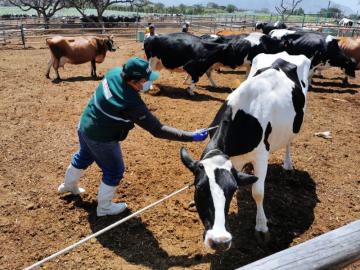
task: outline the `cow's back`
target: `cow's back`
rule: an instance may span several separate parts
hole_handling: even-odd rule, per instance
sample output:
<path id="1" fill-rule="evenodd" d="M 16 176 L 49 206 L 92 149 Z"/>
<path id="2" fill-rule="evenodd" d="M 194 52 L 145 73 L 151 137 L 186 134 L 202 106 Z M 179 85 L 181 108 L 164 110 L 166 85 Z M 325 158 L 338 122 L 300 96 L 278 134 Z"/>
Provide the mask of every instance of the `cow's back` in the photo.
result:
<path id="1" fill-rule="evenodd" d="M 54 57 L 61 60 L 61 58 L 66 59 L 65 62 L 75 64 L 80 64 L 88 62 L 96 57 L 97 46 L 95 37 L 68 37 L 57 36 L 46 40 L 47 45 L 48 45 L 51 52 Z"/>
<path id="2" fill-rule="evenodd" d="M 296 56 L 298 60 L 296 64 L 289 63 L 291 71 L 286 73 L 282 70 L 274 68 L 263 68 L 267 65 L 259 65 L 258 74 L 256 72 L 238 87 L 234 92 L 230 94 L 227 100 L 228 105 L 232 107 L 233 115 L 233 121 L 240 117 L 249 119 L 240 123 L 233 123 L 234 127 L 238 125 L 237 129 L 244 133 L 251 131 L 253 127 L 258 125 L 257 131 L 261 129 L 261 138 L 258 142 L 259 146 L 265 135 L 267 130 L 272 129 L 267 140 L 270 146 L 270 151 L 274 151 L 281 148 L 285 147 L 292 138 L 299 132 L 302 122 L 305 109 L 305 101 L 308 84 L 307 79 L 310 66 L 310 60 L 303 56 Z M 252 142 L 253 135 L 251 135 L 248 142 L 243 138 L 240 144 L 245 146 Z M 266 55 L 262 54 L 257 57 L 258 61 L 262 58 L 267 62 Z M 245 123 L 249 123 L 253 122 L 248 128 Z M 304 86 L 301 81 L 305 82 L 305 88 Z"/>

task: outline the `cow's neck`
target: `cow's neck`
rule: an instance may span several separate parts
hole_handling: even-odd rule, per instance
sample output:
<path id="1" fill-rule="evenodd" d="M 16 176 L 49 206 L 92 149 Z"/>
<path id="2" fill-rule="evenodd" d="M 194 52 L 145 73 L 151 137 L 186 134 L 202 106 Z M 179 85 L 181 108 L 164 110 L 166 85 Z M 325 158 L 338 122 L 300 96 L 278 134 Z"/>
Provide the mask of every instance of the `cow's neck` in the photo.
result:
<path id="1" fill-rule="evenodd" d="M 207 145 L 202 155 L 202 159 L 211 151 L 218 150 L 225 154 L 226 154 L 226 150 L 225 147 L 227 135 L 229 131 L 230 123 L 231 125 L 232 110 L 230 106 L 229 106 L 225 103 L 215 118 L 215 119 L 212 124 L 219 124 L 219 128 L 217 129 L 215 133 L 212 137 L 210 141 Z"/>

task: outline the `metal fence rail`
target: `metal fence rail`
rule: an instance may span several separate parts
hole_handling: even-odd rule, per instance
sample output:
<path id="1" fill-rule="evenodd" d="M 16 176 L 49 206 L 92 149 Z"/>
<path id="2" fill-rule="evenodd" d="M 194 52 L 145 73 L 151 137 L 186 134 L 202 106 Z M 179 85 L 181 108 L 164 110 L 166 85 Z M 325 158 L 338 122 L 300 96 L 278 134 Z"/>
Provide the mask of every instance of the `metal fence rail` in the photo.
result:
<path id="1" fill-rule="evenodd" d="M 138 32 L 143 31 L 148 24 L 145 22 L 136 22 L 132 23 L 126 22 L 116 22 L 109 24 L 105 24 L 105 28 L 90 26 L 79 22 L 69 23 L 53 22 L 48 24 L 31 22 L 31 23 L 18 25 L 0 24 L 0 45 L 12 46 L 16 46 L 20 45 L 24 47 L 39 44 L 44 44 L 44 38 L 50 37 L 54 35 L 75 36 L 79 36 L 111 34 L 115 37 L 136 41 Z M 233 30 L 237 31 L 250 32 L 254 30 L 255 22 L 253 17 L 221 17 L 221 21 L 219 17 L 192 17 L 191 30 L 194 34 L 216 33 L 221 30 Z M 359 26 L 351 27 L 341 27 L 333 23 L 328 22 L 324 23 L 305 23 L 301 21 L 286 22 L 289 26 L 304 27 L 336 36 L 343 36 L 356 37 L 360 35 L 360 30 Z M 168 21 L 161 21 L 155 22 L 158 33 L 163 33 L 180 32 L 182 24 L 180 18 L 173 18 Z"/>

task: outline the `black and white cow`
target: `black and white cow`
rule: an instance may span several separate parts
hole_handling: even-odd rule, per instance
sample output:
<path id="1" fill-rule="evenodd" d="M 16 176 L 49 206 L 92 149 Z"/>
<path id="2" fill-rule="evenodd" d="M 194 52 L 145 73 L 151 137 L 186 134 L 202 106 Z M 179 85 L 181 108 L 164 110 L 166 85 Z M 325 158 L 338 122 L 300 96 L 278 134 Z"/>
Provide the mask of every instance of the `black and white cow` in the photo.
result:
<path id="1" fill-rule="evenodd" d="M 193 95 L 194 85 L 205 72 L 213 86 L 217 86 L 211 76 L 211 68 L 215 63 L 219 63 L 223 65 L 234 69 L 244 63 L 250 63 L 253 58 L 259 53 L 265 52 L 270 53 L 275 53 L 281 51 L 280 47 L 281 41 L 276 40 L 262 34 L 258 34 L 256 38 L 245 37 L 229 38 L 231 39 L 221 38 L 217 38 L 214 36 L 198 37 L 190 34 L 182 33 L 175 33 L 156 37 L 152 37 L 144 41 L 144 49 L 152 69 L 159 70 L 163 67 L 172 70 L 186 71 L 191 77 L 191 85 L 188 89 L 189 94 Z"/>
<path id="2" fill-rule="evenodd" d="M 166 35 L 149 37 L 144 43 L 144 49 L 150 65 L 153 70 L 160 70 L 164 67 L 169 70 L 182 72 L 185 71 L 191 76 L 192 81 L 191 86 L 187 89 L 190 95 L 193 95 L 194 83 L 196 83 L 203 74 L 205 74 L 212 65 L 218 62 L 231 66 L 232 59 L 234 58 L 234 52 L 231 45 L 227 44 L 220 44 L 208 41 L 204 41 L 199 37 L 186 33 L 174 33 Z M 206 74 L 210 77 L 209 73 Z"/>
<path id="3" fill-rule="evenodd" d="M 350 27 L 353 26 L 354 21 L 350 19 L 346 18 L 342 18 L 339 22 L 339 25 L 342 26 Z"/>
<path id="4" fill-rule="evenodd" d="M 260 54 L 255 57 L 248 79 L 241 84 L 235 91 L 231 93 L 217 114 L 211 126 L 219 125 L 218 129 L 213 134 L 199 161 L 192 160 L 185 147 L 181 149 L 180 154 L 182 161 L 195 175 L 195 203 L 200 217 L 205 227 L 204 242 L 206 246 L 218 250 L 225 250 L 231 247 L 232 237 L 228 228 L 227 215 L 232 197 L 237 187 L 243 185 L 252 184 L 252 194 L 257 206 L 256 222 L 255 231 L 257 236 L 267 239 L 269 235 L 266 217 L 263 206 L 265 177 L 267 172 L 269 153 L 286 147 L 284 169 L 292 170 L 292 163 L 290 153 L 290 142 L 300 130 L 304 116 L 308 86 L 308 77 L 311 61 L 303 55 L 292 56 L 284 52 L 274 55 Z M 245 164 L 250 162 L 253 163 L 255 178 L 240 172 Z"/>
<path id="5" fill-rule="evenodd" d="M 355 77 L 355 70 L 357 64 L 355 60 L 346 56 L 339 47 L 337 40 L 333 36 L 329 35 L 324 35 L 320 33 L 312 32 L 305 32 L 299 31 L 292 34 L 287 34 L 283 36 L 281 40 L 284 42 L 285 49 L 289 54 L 296 55 L 302 54 L 312 59 L 312 70 L 315 70 L 317 68 L 324 69 L 330 67 L 339 67 L 344 70 L 346 74 L 350 76 Z M 312 73 L 309 75 L 312 76 Z"/>
<path id="6" fill-rule="evenodd" d="M 286 29 L 287 27 L 284 22 L 277 21 L 274 23 L 269 23 L 257 22 L 255 26 L 255 29 L 262 29 L 263 33 L 265 34 L 269 34 L 270 31 L 274 29 Z"/>

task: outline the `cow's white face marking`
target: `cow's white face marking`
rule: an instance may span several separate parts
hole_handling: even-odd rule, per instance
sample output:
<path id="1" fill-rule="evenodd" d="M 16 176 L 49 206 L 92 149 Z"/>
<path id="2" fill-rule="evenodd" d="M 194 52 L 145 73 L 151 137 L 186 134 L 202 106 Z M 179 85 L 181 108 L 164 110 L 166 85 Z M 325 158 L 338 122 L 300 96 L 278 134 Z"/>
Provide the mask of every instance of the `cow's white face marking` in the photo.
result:
<path id="1" fill-rule="evenodd" d="M 232 238 L 231 234 L 226 230 L 225 225 L 225 207 L 226 199 L 224 193 L 222 189 L 217 183 L 215 177 L 215 169 L 223 169 L 227 170 L 231 173 L 232 164 L 230 160 L 221 155 L 217 155 L 210 158 L 202 160 L 201 162 L 203 165 L 206 173 L 208 177 L 211 195 L 214 204 L 215 212 L 215 218 L 213 226 L 210 230 L 206 231 L 205 238 L 205 245 L 210 248 L 213 242 L 219 243 L 230 242 Z"/>

